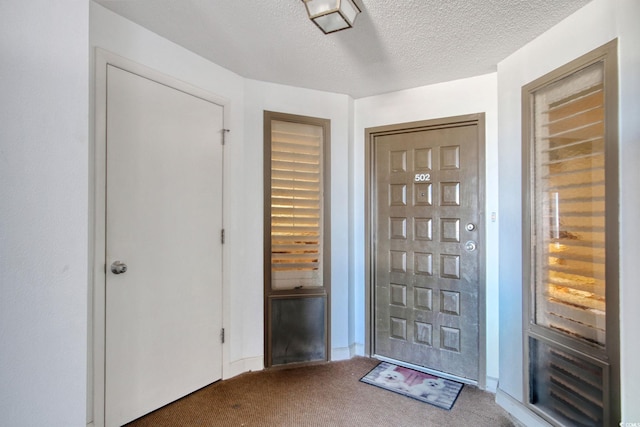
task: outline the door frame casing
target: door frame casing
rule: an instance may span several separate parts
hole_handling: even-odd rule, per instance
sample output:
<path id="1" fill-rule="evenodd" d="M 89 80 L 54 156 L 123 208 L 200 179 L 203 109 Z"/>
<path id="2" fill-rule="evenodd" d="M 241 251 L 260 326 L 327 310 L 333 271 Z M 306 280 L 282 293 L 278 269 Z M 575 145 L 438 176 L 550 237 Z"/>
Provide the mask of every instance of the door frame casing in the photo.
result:
<path id="1" fill-rule="evenodd" d="M 365 255 L 365 356 L 374 356 L 375 329 L 373 325 L 375 312 L 375 259 L 376 229 L 375 225 L 376 213 L 375 175 L 375 138 L 379 136 L 434 129 L 451 128 L 464 125 L 476 125 L 478 133 L 478 181 L 479 229 L 479 249 L 478 318 L 479 322 L 478 329 L 478 379 L 477 384 L 480 389 L 486 390 L 486 255 L 485 182 L 486 178 L 485 159 L 485 113 L 480 113 L 374 127 L 365 129 Z"/>
<path id="2" fill-rule="evenodd" d="M 223 110 L 223 129 L 227 129 L 229 105 L 228 100 L 150 68 L 100 48 L 95 48 L 93 139 L 90 145 L 89 194 L 89 225 L 90 229 L 89 254 L 89 284 L 88 339 L 87 402 L 88 424 L 97 427 L 103 426 L 105 421 L 105 400 L 106 302 L 105 298 L 106 284 L 106 155 L 106 138 L 107 66 L 111 65 L 142 77 L 221 106 Z M 221 314 L 223 328 L 229 324 L 228 301 L 229 292 L 224 273 L 225 246 L 222 244 L 222 262 L 223 268 L 221 272 L 222 290 Z M 222 375 L 224 379 L 229 363 L 228 346 L 222 345 Z M 224 169 L 223 166 L 222 189 L 222 197 L 224 201 L 225 188 Z M 224 225 L 225 212 L 223 204 L 222 219 Z M 222 161 L 224 167 L 224 148 Z"/>

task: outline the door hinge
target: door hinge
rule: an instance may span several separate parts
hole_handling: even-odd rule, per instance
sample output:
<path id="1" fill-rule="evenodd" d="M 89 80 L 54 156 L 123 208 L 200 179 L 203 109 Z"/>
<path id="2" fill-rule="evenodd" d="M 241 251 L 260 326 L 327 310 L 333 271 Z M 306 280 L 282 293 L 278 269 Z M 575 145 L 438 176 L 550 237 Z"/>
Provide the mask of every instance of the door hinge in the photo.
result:
<path id="1" fill-rule="evenodd" d="M 225 242 L 225 229 L 222 229 L 221 232 L 221 243 L 224 244 Z"/>
<path id="2" fill-rule="evenodd" d="M 222 129 L 222 145 L 225 145 L 226 141 L 226 134 L 231 131 L 229 130 L 231 129 Z"/>
<path id="3" fill-rule="evenodd" d="M 222 327 L 220 336 L 221 340 L 221 343 L 225 344 L 225 329 L 223 328 Z"/>

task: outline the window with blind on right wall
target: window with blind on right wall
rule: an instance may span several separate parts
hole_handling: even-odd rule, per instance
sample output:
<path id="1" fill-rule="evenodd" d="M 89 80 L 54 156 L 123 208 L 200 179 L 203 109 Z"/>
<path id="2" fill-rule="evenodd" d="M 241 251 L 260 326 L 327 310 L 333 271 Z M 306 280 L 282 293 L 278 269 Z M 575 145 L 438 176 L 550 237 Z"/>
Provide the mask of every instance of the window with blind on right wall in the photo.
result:
<path id="1" fill-rule="evenodd" d="M 614 41 L 523 87 L 523 197 L 525 328 L 525 386 L 529 406 L 541 416 L 556 425 L 602 426 L 619 422 L 618 219 L 617 80 L 616 48 L 618 44 Z"/>

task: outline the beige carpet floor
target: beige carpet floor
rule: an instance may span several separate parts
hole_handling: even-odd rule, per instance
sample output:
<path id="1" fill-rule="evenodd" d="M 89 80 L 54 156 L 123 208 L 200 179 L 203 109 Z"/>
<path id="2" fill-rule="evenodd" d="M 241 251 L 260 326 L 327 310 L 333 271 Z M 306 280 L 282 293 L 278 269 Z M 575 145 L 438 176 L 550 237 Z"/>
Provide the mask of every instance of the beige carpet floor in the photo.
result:
<path id="1" fill-rule="evenodd" d="M 234 378 L 212 384 L 129 424 L 128 427 L 219 426 L 460 426 L 514 426 L 507 413 L 496 404 L 494 395 L 471 386 L 465 385 L 452 410 L 449 411 L 358 381 L 379 362 L 373 359 L 358 357 L 350 360 L 312 366 L 246 373 Z"/>

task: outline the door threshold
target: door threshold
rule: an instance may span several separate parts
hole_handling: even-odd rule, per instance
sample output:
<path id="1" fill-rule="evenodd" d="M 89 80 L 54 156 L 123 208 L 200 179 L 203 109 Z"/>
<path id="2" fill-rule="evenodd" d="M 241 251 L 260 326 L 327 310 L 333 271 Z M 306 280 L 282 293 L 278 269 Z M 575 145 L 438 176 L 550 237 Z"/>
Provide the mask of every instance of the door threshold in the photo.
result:
<path id="1" fill-rule="evenodd" d="M 478 381 L 469 379 L 427 368 L 422 366 L 416 365 L 410 363 L 397 360 L 383 356 L 374 354 L 372 357 L 379 360 L 395 364 L 396 365 L 422 372 L 438 376 L 447 379 L 478 387 Z"/>

